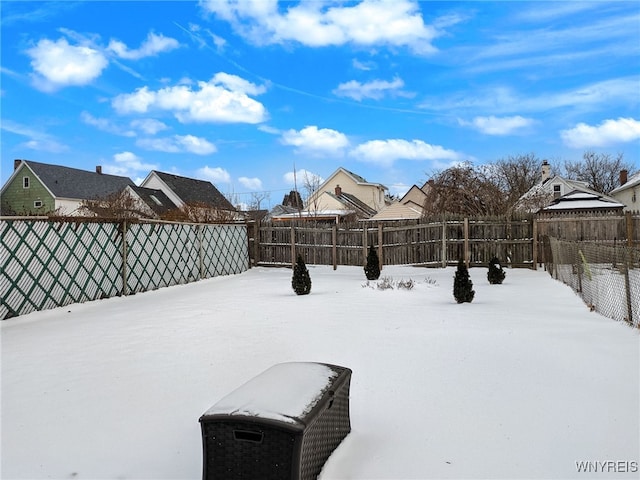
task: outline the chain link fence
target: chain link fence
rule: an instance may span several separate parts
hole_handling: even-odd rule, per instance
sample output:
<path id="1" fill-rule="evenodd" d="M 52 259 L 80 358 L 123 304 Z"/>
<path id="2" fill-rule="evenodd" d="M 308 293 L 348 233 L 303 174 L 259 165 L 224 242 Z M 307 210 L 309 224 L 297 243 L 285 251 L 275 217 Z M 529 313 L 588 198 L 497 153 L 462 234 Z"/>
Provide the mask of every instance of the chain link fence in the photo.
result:
<path id="1" fill-rule="evenodd" d="M 219 225 L 82 221 L 59 221 L 43 219 L 3 219 L 0 223 L 0 320 L 51 308 L 121 295 L 127 295 L 217 276 L 244 272 L 249 266 L 247 229 L 245 225 Z"/>
<path id="2" fill-rule="evenodd" d="M 591 310 L 618 321 L 624 321 L 636 327 L 640 327 L 640 249 L 619 245 L 608 245 L 589 242 L 566 241 L 546 236 L 544 240 L 546 268 L 554 278 L 570 286 L 584 301 Z"/>

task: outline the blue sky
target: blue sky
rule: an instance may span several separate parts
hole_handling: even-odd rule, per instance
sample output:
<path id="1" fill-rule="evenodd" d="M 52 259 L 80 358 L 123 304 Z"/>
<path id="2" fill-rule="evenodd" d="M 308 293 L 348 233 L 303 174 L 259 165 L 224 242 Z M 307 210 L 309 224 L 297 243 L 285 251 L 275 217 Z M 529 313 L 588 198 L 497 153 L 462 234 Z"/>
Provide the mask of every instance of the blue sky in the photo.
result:
<path id="1" fill-rule="evenodd" d="M 640 5 L 637 1 L 581 2 L 466 2 L 389 0 L 278 2 L 274 0 L 209 1 L 1 2 L 1 183 L 11 176 L 14 159 L 21 158 L 91 170 L 101 164 L 104 172 L 128 176 L 139 182 L 153 169 L 212 181 L 221 192 L 247 204 L 260 191 L 263 208 L 280 203 L 284 195 L 294 188 L 294 168 L 299 190 L 305 174 L 325 178 L 342 166 L 401 195 L 413 184 L 421 185 L 432 173 L 465 160 L 479 164 L 530 152 L 553 163 L 580 159 L 585 150 L 624 155 L 624 159 L 640 169 Z"/>

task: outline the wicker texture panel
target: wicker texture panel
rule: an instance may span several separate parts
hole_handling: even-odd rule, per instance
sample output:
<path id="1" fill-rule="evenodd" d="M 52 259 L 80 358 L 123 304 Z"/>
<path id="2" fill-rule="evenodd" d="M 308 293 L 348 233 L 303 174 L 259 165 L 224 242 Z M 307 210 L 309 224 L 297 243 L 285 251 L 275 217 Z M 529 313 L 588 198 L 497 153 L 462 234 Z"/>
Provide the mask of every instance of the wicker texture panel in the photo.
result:
<path id="1" fill-rule="evenodd" d="M 312 480 L 317 478 L 321 471 L 324 464 L 331 454 L 351 430 L 349 410 L 350 375 L 336 392 L 333 398 L 326 407 L 305 430 L 303 438 L 300 471 L 300 480 Z"/>
<path id="2" fill-rule="evenodd" d="M 258 417 L 237 417 L 233 412 L 225 413 L 205 414 L 200 418 L 203 440 L 203 480 L 235 480 L 239 479 L 264 480 L 313 480 L 317 478 L 330 455 L 350 431 L 349 397 L 351 369 L 332 365 L 326 365 L 338 374 L 326 388 L 318 392 L 317 402 L 311 410 L 293 424 L 282 421 Z"/>
<path id="3" fill-rule="evenodd" d="M 290 478 L 293 467 L 293 461 L 294 445 L 297 441 L 294 432 L 270 428 L 259 427 L 254 424 L 245 422 L 217 422 L 203 425 L 203 432 L 205 443 L 204 465 L 206 470 L 206 478 L 222 480 L 280 480 Z M 261 437 L 261 441 L 242 440 L 236 438 L 236 431 L 245 432 L 253 432 Z"/>

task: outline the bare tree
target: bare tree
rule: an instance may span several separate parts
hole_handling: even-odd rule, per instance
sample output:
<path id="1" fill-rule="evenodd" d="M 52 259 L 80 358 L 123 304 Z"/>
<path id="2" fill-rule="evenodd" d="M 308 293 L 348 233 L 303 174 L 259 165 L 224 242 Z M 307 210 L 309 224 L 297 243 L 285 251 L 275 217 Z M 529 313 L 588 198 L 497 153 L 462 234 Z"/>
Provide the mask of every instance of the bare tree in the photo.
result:
<path id="1" fill-rule="evenodd" d="M 505 205 L 503 192 L 487 173 L 485 168 L 476 168 L 469 162 L 464 164 L 452 167 L 436 174 L 429 180 L 424 207 L 425 215 L 448 213 L 472 216 L 496 215 L 505 213 Z"/>
<path id="2" fill-rule="evenodd" d="M 486 171 L 492 182 L 496 184 L 503 193 L 506 204 L 505 209 L 512 208 L 522 196 L 533 188 L 541 179 L 541 166 L 543 162 L 534 153 L 529 153 L 502 158 L 489 165 Z"/>
<path id="3" fill-rule="evenodd" d="M 224 210 L 216 208 L 204 203 L 198 202 L 184 204 L 181 208 L 173 209 L 162 216 L 162 219 L 170 221 L 196 223 L 230 223 L 237 220 L 237 212 L 228 210 Z"/>
<path id="4" fill-rule="evenodd" d="M 260 210 L 261 204 L 264 201 L 270 198 L 270 192 L 251 192 L 251 199 L 250 203 L 248 207 L 249 210 Z"/>
<path id="5" fill-rule="evenodd" d="M 570 179 L 586 182 L 593 190 L 607 194 L 619 185 L 619 178 L 621 170 L 627 170 L 629 174 L 633 174 L 633 165 L 624 161 L 623 154 L 619 153 L 616 157 L 606 153 L 597 153 L 593 151 L 585 151 L 582 161 L 565 161 L 564 166 L 565 176 Z"/>
<path id="6" fill-rule="evenodd" d="M 114 193 L 102 198 L 83 200 L 78 207 L 78 214 L 86 216 L 96 216 L 102 218 L 113 218 L 117 219 L 138 218 L 149 218 L 153 215 L 142 209 L 140 203 L 131 195 L 126 192 L 126 190 Z"/>

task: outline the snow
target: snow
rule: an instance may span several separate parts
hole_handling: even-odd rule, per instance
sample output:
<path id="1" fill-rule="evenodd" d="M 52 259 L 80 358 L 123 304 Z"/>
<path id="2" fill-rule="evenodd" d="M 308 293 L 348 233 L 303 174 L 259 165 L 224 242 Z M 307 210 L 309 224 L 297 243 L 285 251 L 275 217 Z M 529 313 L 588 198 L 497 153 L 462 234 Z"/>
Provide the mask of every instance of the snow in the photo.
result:
<path id="1" fill-rule="evenodd" d="M 272 366 L 264 372 L 249 381 L 225 397 L 207 411 L 204 415 L 209 416 L 218 414 L 257 417 L 289 423 L 301 424 L 300 419 L 314 407 L 324 391 L 331 385 L 331 381 L 338 374 L 327 366 L 321 364 L 308 362 L 287 362 Z"/>
<path id="2" fill-rule="evenodd" d="M 591 311 L 571 290 L 542 271 L 508 269 L 503 285 L 488 285 L 485 268 L 470 269 L 476 292 L 473 303 L 457 304 L 452 295 L 454 268 L 384 267 L 382 276 L 416 281 L 413 290 L 381 290 L 362 287 L 366 283 L 363 268 L 311 266 L 312 294 L 298 297 L 292 290 L 290 268 L 255 268 L 241 274 L 30 314 L 1 322 L 2 359 L 2 479 L 201 479 L 202 447 L 199 417 L 213 405 L 271 366 L 286 362 L 317 362 L 344 366 L 353 369 L 350 394 L 352 431 L 327 461 L 320 480 L 356 479 L 493 478 L 603 478 L 602 473 L 580 474 L 576 462 L 589 462 L 620 478 L 637 478 L 640 446 L 640 332 Z"/>

